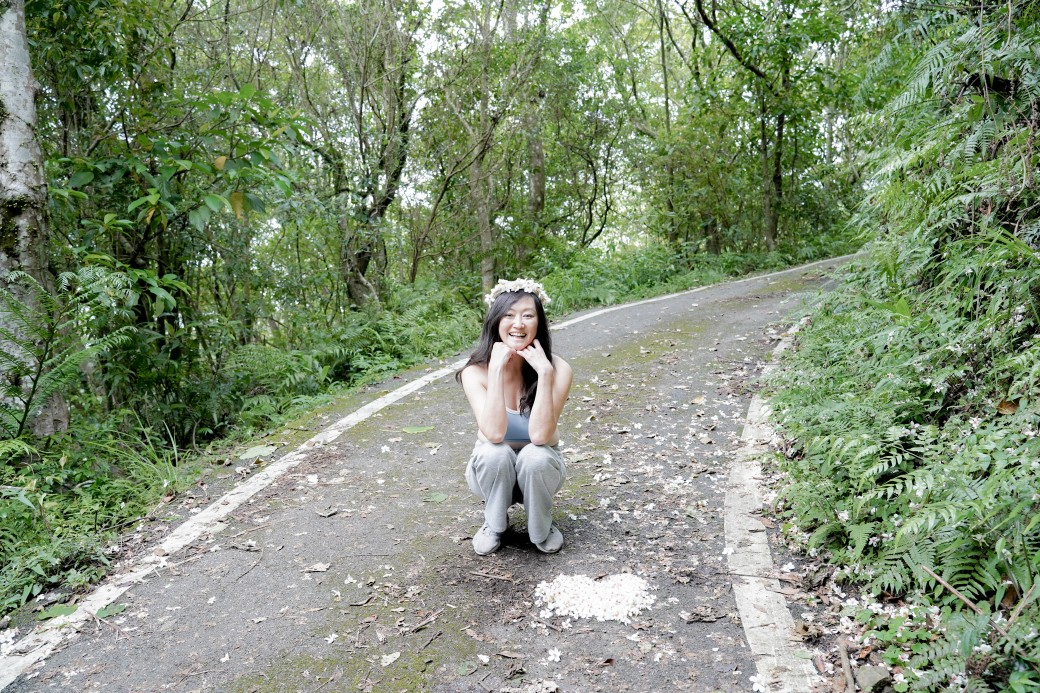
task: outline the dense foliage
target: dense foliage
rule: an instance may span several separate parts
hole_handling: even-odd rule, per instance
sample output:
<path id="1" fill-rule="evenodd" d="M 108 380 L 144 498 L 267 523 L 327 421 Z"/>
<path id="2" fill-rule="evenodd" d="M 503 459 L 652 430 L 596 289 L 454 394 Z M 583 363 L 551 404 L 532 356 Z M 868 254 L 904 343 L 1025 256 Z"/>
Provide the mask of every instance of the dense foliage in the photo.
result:
<path id="1" fill-rule="evenodd" d="M 863 614 L 889 663 L 902 668 L 898 690 L 1037 690 L 1040 685 L 1040 495 L 1040 200 L 1037 133 L 1040 115 L 1040 5 L 1021 1 L 993 7 L 904 6 L 882 27 L 888 42 L 869 72 L 879 85 L 899 84 L 880 95 L 883 105 L 863 118 L 885 138 L 873 153 L 869 192 L 854 222 L 873 240 L 868 257 L 845 273 L 845 289 L 827 298 L 798 338 L 799 348 L 773 383 L 779 420 L 791 446 L 781 465 L 791 479 L 782 500 L 792 534 L 843 567 L 843 576 L 886 600 L 905 599 L 915 607 L 894 619 Z"/>

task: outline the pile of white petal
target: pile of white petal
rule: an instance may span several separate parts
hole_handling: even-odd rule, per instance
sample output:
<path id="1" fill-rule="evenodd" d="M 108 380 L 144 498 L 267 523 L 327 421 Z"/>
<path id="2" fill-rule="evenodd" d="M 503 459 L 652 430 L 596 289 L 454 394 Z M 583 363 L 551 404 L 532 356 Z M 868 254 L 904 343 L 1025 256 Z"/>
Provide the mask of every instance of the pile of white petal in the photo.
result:
<path id="1" fill-rule="evenodd" d="M 550 582 L 540 582 L 535 591 L 536 605 L 545 605 L 540 614 L 544 619 L 554 615 L 582 618 L 594 618 L 599 621 L 614 620 L 627 624 L 642 610 L 650 608 L 656 598 L 649 593 L 649 585 L 645 580 L 635 575 L 625 573 L 611 575 L 595 580 L 584 575 L 561 575 Z"/>

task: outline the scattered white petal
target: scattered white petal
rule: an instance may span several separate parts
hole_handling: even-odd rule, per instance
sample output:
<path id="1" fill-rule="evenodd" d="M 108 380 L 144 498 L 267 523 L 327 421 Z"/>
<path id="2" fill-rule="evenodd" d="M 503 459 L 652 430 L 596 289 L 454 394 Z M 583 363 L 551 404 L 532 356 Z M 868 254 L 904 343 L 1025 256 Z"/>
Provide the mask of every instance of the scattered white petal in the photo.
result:
<path id="1" fill-rule="evenodd" d="M 487 665 L 490 661 L 490 657 L 486 655 L 480 654 L 478 654 L 477 657 L 484 665 Z"/>
<path id="2" fill-rule="evenodd" d="M 548 652 L 547 659 L 551 662 L 559 662 L 561 657 L 561 651 L 557 648 L 551 648 Z"/>
<path id="3" fill-rule="evenodd" d="M 326 643 L 331 644 L 339 637 L 337 633 L 332 633 L 327 637 L 325 639 Z"/>
<path id="4" fill-rule="evenodd" d="M 220 662 L 222 663 L 226 663 L 230 661 L 230 655 L 229 653 L 225 653 L 225 655 L 221 658 Z"/>

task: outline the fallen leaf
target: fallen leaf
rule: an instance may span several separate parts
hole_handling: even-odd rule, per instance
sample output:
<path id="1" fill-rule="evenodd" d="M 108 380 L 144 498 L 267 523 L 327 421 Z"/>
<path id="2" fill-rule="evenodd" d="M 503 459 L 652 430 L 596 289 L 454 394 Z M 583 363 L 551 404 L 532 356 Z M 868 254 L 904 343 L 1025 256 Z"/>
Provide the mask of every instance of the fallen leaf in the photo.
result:
<path id="1" fill-rule="evenodd" d="M 503 651 L 496 653 L 499 656 L 509 659 L 524 659 L 526 656 L 520 653 L 512 651 Z"/>
<path id="2" fill-rule="evenodd" d="M 323 518 L 327 518 L 337 514 L 339 510 L 330 506 L 330 507 L 324 510 L 315 511 L 317 515 Z"/>
<path id="3" fill-rule="evenodd" d="M 243 460 L 252 460 L 268 456 L 276 452 L 278 448 L 275 446 L 266 445 L 264 446 L 256 446 L 246 451 L 240 455 L 238 459 Z"/>
<path id="4" fill-rule="evenodd" d="M 401 653 L 399 651 L 381 657 L 381 666 L 386 667 L 393 663 L 399 658 Z"/>
<path id="5" fill-rule="evenodd" d="M 687 623 L 700 622 L 704 622 L 711 623 L 719 620 L 726 615 L 720 611 L 717 611 L 709 606 L 699 606 L 693 608 L 690 613 L 684 615 L 683 618 Z"/>
<path id="6" fill-rule="evenodd" d="M 62 605 L 57 605 L 43 611 L 38 616 L 38 620 L 46 620 L 57 617 L 70 615 L 77 610 L 77 606 L 68 604 L 64 604 Z"/>
<path id="7" fill-rule="evenodd" d="M 706 401 L 706 397 L 703 395 L 698 395 L 692 399 L 690 403 L 696 405 L 702 404 Z"/>
<path id="8" fill-rule="evenodd" d="M 109 616 L 120 614 L 126 610 L 127 605 L 123 603 L 112 605 L 98 609 L 95 615 L 98 619 L 103 619 Z"/>
<path id="9" fill-rule="evenodd" d="M 435 426 L 407 426 L 401 429 L 404 433 L 414 434 L 426 432 L 434 430 Z"/>
<path id="10" fill-rule="evenodd" d="M 473 673 L 477 669 L 477 665 L 471 662 L 466 662 L 461 663 L 457 667 L 457 671 L 458 675 L 463 676 L 467 676 Z"/>
<path id="11" fill-rule="evenodd" d="M 1005 400 L 1003 400 L 997 405 L 997 410 L 1000 414 L 1009 415 L 1015 414 L 1018 408 L 1018 403 Z"/>
<path id="12" fill-rule="evenodd" d="M 326 572 L 330 568 L 331 564 L 327 563 L 316 563 L 303 569 L 303 572 L 307 573 L 320 572 Z"/>
<path id="13" fill-rule="evenodd" d="M 440 492 L 436 492 L 428 495 L 423 498 L 423 502 L 441 503 L 448 499 L 450 495 Z"/>

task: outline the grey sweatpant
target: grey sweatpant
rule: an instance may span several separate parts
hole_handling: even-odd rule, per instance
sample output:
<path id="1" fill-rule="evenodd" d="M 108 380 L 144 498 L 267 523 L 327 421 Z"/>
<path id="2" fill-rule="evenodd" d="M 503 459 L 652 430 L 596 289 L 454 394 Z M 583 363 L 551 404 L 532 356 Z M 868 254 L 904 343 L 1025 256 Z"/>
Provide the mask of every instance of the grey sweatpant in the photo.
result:
<path id="1" fill-rule="evenodd" d="M 529 538 L 536 544 L 545 541 L 549 534 L 552 522 L 552 499 L 562 486 L 566 476 L 566 466 L 557 447 L 529 444 L 516 451 L 509 444 L 478 441 L 474 449 L 465 474 L 470 490 L 485 500 L 485 521 L 493 532 L 504 532 L 508 526 L 507 510 L 515 502 L 522 502 L 527 513 Z"/>

